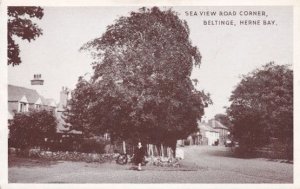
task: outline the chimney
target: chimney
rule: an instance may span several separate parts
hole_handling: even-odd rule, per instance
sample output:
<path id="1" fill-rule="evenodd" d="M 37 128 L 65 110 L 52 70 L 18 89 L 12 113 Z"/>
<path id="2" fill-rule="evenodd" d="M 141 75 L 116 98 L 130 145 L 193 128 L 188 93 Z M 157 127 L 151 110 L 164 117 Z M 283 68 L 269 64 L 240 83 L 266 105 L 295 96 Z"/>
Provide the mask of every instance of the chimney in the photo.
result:
<path id="1" fill-rule="evenodd" d="M 62 87 L 62 89 L 60 93 L 60 104 L 64 109 L 67 105 L 67 102 L 69 93 L 69 89 L 66 87 Z"/>
<path id="2" fill-rule="evenodd" d="M 44 84 L 44 80 L 42 79 L 41 74 L 34 74 L 34 77 L 31 81 L 31 85 L 43 85 Z"/>
<path id="3" fill-rule="evenodd" d="M 40 96 L 45 96 L 47 94 L 46 91 L 46 86 L 44 84 L 44 79 L 42 79 L 42 75 L 40 74 L 34 74 L 33 77 L 33 79 L 29 81 L 31 81 L 31 88 L 37 91 Z"/>

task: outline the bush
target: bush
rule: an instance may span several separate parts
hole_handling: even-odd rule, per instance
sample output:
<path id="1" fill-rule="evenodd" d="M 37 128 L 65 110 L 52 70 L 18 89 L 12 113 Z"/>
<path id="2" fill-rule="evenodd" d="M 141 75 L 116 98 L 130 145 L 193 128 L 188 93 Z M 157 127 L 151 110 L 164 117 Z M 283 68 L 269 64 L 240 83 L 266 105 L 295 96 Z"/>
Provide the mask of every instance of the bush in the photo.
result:
<path id="1" fill-rule="evenodd" d="M 45 138 L 52 138 L 55 136 L 56 132 L 57 120 L 53 113 L 46 110 L 42 110 L 38 111 L 37 110 L 33 110 L 28 112 L 22 113 L 17 113 L 9 124 L 9 131 L 10 129 L 9 138 L 9 144 L 11 147 L 22 148 L 22 149 L 34 147 L 42 147 Z"/>
<path id="2" fill-rule="evenodd" d="M 184 146 L 186 146 L 190 145 L 190 142 L 188 140 L 184 140 Z"/>
<path id="3" fill-rule="evenodd" d="M 105 151 L 105 146 L 107 142 L 103 141 L 104 140 L 90 139 L 84 139 L 81 144 L 78 150 L 79 152 L 88 153 L 104 153 Z"/>
<path id="4" fill-rule="evenodd" d="M 81 138 L 69 137 L 64 137 L 58 136 L 55 140 L 51 140 L 46 142 L 45 144 L 45 148 L 44 149 L 52 151 L 78 151 L 78 150 L 80 147 L 82 139 Z"/>

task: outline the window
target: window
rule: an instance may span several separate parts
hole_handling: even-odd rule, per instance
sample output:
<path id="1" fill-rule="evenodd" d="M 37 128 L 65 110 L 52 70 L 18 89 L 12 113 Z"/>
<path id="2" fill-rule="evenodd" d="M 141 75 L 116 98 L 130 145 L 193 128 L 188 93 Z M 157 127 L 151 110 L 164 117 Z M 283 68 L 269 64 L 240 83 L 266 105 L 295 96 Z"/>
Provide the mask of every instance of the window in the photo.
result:
<path id="1" fill-rule="evenodd" d="M 35 104 L 35 109 L 40 110 L 41 106 L 40 104 Z"/>
<path id="2" fill-rule="evenodd" d="M 28 110 L 27 104 L 23 102 L 20 102 L 19 108 L 19 112 L 27 112 Z"/>

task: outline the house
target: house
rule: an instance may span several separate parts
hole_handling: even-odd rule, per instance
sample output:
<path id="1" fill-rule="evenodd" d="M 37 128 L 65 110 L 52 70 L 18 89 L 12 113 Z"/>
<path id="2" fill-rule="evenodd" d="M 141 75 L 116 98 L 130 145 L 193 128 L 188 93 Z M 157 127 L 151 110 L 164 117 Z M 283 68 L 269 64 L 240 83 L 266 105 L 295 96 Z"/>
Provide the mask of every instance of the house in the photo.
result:
<path id="1" fill-rule="evenodd" d="M 219 144 L 223 145 L 228 138 L 229 134 L 229 128 L 228 128 L 225 126 L 220 122 L 214 119 L 210 120 L 209 121 L 209 125 L 213 128 L 219 132 Z"/>
<path id="2" fill-rule="evenodd" d="M 203 145 L 215 145 L 216 142 L 220 140 L 219 136 L 219 131 L 213 128 L 207 123 L 198 121 L 198 128 L 200 132 L 200 144 Z"/>
<path id="3" fill-rule="evenodd" d="M 178 140 L 177 143 L 178 146 L 183 146 L 187 144 L 190 145 L 215 145 L 217 141 L 218 143 L 220 139 L 220 137 L 219 130 L 218 130 L 214 128 L 209 124 L 205 122 L 198 121 L 198 132 L 195 132 L 189 135 L 186 139 Z"/>
<path id="4" fill-rule="evenodd" d="M 9 120 L 13 118 L 15 114 L 15 113 L 22 112 L 26 112 L 30 110 L 31 109 L 37 109 L 35 110 L 45 109 L 53 111 L 55 111 L 56 107 L 56 106 L 52 99 L 47 99 L 41 96 L 36 90 L 18 86 L 12 85 L 8 85 L 8 118 Z"/>
<path id="5" fill-rule="evenodd" d="M 224 145 L 226 140 L 228 139 L 229 133 L 229 129 L 221 123 L 218 121 L 214 119 L 204 122 L 198 121 L 198 132 L 195 132 L 191 134 L 185 139 L 177 140 L 177 146 L 192 145 Z"/>
<path id="6" fill-rule="evenodd" d="M 57 128 L 57 133 L 66 134 L 82 134 L 82 132 L 73 130 L 70 129 L 70 125 L 65 122 L 63 118 L 63 115 L 66 110 L 67 106 L 69 91 L 65 86 L 60 93 L 60 101 L 58 105 L 54 99 L 49 98 L 45 98 L 41 93 L 43 92 L 43 87 L 45 88 L 44 84 L 44 80 L 42 78 L 41 74 L 35 74 L 31 82 L 31 87 L 33 88 L 29 88 L 18 86 L 8 84 L 8 120 L 13 119 L 14 115 L 21 112 L 27 112 L 30 110 L 43 110 L 41 109 L 52 111 L 56 117 L 58 121 Z"/>

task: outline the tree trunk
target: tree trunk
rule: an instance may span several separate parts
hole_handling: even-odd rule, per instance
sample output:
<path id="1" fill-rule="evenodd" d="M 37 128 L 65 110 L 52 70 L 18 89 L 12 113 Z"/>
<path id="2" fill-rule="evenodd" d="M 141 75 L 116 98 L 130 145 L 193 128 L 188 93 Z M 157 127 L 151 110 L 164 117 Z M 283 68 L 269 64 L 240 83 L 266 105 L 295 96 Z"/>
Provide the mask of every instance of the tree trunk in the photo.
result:
<path id="1" fill-rule="evenodd" d="M 176 152 L 177 140 L 173 141 L 172 141 L 170 146 L 172 150 L 174 159 L 176 156 Z"/>
<path id="2" fill-rule="evenodd" d="M 123 153 L 126 154 L 126 144 L 124 140 L 123 143 Z"/>
<path id="3" fill-rule="evenodd" d="M 154 153 L 155 151 L 154 156 L 159 156 L 159 151 L 156 144 L 155 146 L 154 144 Z"/>
<path id="4" fill-rule="evenodd" d="M 153 146 L 153 144 L 148 144 L 148 155 L 152 157 L 153 157 L 154 153 Z"/>

